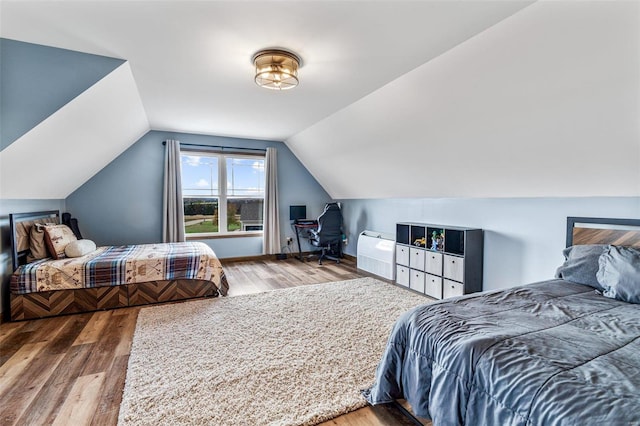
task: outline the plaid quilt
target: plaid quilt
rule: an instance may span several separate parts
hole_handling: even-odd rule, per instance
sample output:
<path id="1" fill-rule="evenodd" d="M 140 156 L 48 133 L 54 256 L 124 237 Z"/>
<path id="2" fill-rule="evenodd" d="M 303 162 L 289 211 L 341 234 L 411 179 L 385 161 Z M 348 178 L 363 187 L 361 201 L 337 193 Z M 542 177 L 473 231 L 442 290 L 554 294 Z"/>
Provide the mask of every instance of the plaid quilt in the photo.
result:
<path id="1" fill-rule="evenodd" d="M 220 290 L 224 276 L 221 264 L 210 247 L 201 242 L 183 242 L 100 247 L 96 251 L 81 257 L 55 260 L 45 259 L 20 266 L 11 277 L 11 291 L 16 294 L 23 294 L 44 291 L 87 288 L 105 286 L 112 286 L 152 281 L 182 279 L 196 279 L 213 281 Z"/>

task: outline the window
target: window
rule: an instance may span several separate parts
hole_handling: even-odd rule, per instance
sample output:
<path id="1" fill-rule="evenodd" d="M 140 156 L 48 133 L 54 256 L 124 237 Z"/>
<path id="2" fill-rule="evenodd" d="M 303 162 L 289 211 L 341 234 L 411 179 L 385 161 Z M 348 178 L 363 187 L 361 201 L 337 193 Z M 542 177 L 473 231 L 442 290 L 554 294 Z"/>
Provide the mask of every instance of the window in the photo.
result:
<path id="1" fill-rule="evenodd" d="M 184 204 L 185 231 L 186 235 L 201 234 L 228 234 L 263 231 L 263 210 L 265 191 L 265 183 L 264 156 L 215 153 L 189 152 L 182 152 L 181 156 L 183 200 Z"/>

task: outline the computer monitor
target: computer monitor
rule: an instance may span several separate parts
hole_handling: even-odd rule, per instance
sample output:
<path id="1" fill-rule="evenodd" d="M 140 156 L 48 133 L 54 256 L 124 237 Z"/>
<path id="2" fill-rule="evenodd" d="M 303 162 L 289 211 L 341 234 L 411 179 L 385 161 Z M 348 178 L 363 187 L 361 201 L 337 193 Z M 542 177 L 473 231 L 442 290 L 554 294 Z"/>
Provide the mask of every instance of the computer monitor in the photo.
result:
<path id="1" fill-rule="evenodd" d="M 294 221 L 307 218 L 306 217 L 306 205 L 294 205 L 290 206 L 290 220 Z"/>

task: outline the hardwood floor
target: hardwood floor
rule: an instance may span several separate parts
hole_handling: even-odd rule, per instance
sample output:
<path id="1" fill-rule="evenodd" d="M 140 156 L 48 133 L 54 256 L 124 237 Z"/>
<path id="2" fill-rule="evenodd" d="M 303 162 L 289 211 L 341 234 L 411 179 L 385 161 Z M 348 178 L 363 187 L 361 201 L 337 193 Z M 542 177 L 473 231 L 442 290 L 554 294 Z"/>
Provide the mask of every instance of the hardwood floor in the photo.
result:
<path id="1" fill-rule="evenodd" d="M 0 324 L 0 425 L 116 425 L 126 374 L 128 360 L 139 307 L 112 310 L 11 323 Z M 339 264 L 327 261 L 321 267 L 315 261 L 301 262 L 294 258 L 280 261 L 257 260 L 251 261 L 223 262 L 230 286 L 229 297 L 275 289 L 350 279 L 362 276 L 357 270 L 353 261 L 346 259 Z M 364 408 L 324 423 L 322 425 L 357 426 L 409 425 L 414 424 L 401 415 L 400 411 L 390 406 Z"/>

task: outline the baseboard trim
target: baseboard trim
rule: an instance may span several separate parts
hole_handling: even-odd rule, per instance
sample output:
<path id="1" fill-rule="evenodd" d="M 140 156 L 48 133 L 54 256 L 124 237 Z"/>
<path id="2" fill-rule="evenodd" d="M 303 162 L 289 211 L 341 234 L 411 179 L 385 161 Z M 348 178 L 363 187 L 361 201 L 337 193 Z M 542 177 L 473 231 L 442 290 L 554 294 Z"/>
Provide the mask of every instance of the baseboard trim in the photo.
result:
<path id="1" fill-rule="evenodd" d="M 271 260 L 278 260 L 275 253 L 270 255 L 262 255 L 246 256 L 238 257 L 218 258 L 223 263 L 228 263 L 248 261 Z M 347 260 L 356 263 L 357 259 L 356 257 L 348 254 L 343 254 L 343 257 Z M 297 258 L 300 255 L 297 253 L 283 253 L 287 255 L 287 259 Z M 303 252 L 301 254 L 303 258 L 307 257 L 311 255 L 317 254 L 317 252 L 311 251 Z M 368 274 L 373 277 L 379 279 L 384 280 L 384 278 L 378 277 L 365 271 L 359 270 L 358 271 L 364 274 Z"/>
<path id="2" fill-rule="evenodd" d="M 237 257 L 219 258 L 222 264 L 227 263 L 240 262 L 249 261 L 272 260 L 280 260 L 277 258 L 277 254 L 271 254 L 267 255 L 261 255 L 245 256 Z M 294 258 L 299 255 L 296 253 L 283 253 L 287 255 L 287 259 Z M 301 256 L 307 256 L 313 254 L 313 252 L 303 252 Z"/>
<path id="3" fill-rule="evenodd" d="M 226 263 L 246 261 L 267 260 L 274 260 L 276 259 L 275 255 L 256 255 L 252 256 L 233 257 L 223 258 L 219 258 L 222 264 Z"/>
<path id="4" fill-rule="evenodd" d="M 387 279 L 383 277 L 376 275 L 364 270 L 357 268 L 357 272 L 361 274 L 390 284 L 394 284 L 396 283 L 392 280 Z"/>

